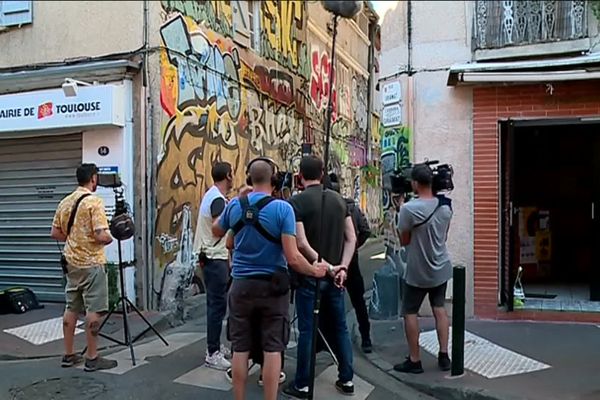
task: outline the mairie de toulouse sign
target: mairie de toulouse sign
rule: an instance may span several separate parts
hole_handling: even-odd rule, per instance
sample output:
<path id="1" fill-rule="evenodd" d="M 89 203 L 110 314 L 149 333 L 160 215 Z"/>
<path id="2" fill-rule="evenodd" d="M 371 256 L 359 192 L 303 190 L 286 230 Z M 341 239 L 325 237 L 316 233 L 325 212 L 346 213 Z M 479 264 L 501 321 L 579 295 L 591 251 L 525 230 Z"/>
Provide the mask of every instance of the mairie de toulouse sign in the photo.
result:
<path id="1" fill-rule="evenodd" d="M 0 96 L 0 132 L 14 132 L 76 127 L 107 126 L 124 126 L 124 87 L 112 85 L 100 85 L 89 87 L 79 87 L 77 96 L 69 97 L 65 96 L 62 89 L 57 89 L 13 94 Z"/>

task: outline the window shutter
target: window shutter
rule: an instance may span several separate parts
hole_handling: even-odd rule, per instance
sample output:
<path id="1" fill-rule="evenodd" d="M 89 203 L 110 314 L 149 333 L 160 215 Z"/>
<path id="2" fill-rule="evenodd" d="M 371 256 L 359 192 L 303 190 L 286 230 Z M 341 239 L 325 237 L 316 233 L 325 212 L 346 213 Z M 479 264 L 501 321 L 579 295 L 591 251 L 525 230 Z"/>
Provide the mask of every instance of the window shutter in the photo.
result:
<path id="1" fill-rule="evenodd" d="M 10 1 L 0 1 L 0 26 L 12 26 L 32 23 L 32 1 L 16 1 L 12 0 Z"/>
<path id="2" fill-rule="evenodd" d="M 251 46 L 250 39 L 250 33 L 249 6 L 249 2 L 246 0 L 234 0 L 230 3 L 232 4 L 233 12 L 234 40 L 240 44 L 248 48 L 252 47 Z"/>

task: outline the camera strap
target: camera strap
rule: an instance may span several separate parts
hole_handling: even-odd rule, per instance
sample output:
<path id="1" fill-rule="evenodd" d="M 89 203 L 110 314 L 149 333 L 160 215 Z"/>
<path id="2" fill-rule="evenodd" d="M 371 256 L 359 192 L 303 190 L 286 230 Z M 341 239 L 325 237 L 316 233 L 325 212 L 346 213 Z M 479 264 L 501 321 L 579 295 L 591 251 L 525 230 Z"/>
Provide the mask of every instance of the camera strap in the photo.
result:
<path id="1" fill-rule="evenodd" d="M 76 215 L 78 208 L 83 199 L 91 195 L 90 193 L 85 193 L 87 194 L 82 195 L 76 202 L 71 213 L 68 223 L 66 237 L 70 234 Z"/>
<path id="2" fill-rule="evenodd" d="M 438 204 L 431 214 L 423 221 L 419 222 L 419 223 L 414 225 L 413 228 L 414 229 L 419 227 L 428 223 L 437 211 L 443 205 L 441 200 L 439 198 L 438 200 Z"/>

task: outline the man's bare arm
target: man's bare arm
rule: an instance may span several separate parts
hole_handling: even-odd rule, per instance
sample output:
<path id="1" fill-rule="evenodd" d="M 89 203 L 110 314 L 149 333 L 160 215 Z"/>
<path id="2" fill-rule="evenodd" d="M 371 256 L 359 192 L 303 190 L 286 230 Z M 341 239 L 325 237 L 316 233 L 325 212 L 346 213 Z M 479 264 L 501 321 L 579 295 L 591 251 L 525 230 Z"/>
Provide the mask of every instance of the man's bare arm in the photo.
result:
<path id="1" fill-rule="evenodd" d="M 219 218 L 213 220 L 212 228 L 212 232 L 214 236 L 220 238 L 224 236 L 228 232 L 221 227 L 219 222 Z"/>
<path id="2" fill-rule="evenodd" d="M 104 228 L 102 229 L 97 229 L 94 231 L 94 235 L 95 239 L 99 244 L 108 245 L 112 243 L 113 239 L 109 232 L 108 228 Z"/>
<path id="3" fill-rule="evenodd" d="M 58 228 L 59 227 L 52 226 L 51 230 L 51 234 L 50 236 L 54 239 L 62 242 L 66 241 L 67 235 L 62 232 L 62 229 Z"/>
<path id="4" fill-rule="evenodd" d="M 317 278 L 323 277 L 327 272 L 328 264 L 324 262 L 311 264 L 307 260 L 300 252 L 297 245 L 296 237 L 291 235 L 281 235 L 281 241 L 285 256 L 290 266 L 299 273 Z"/>
<path id="5" fill-rule="evenodd" d="M 348 215 L 345 219 L 344 240 L 344 244 L 341 265 L 348 267 L 352 260 L 354 254 L 356 243 L 356 235 L 354 225 L 351 217 Z"/>

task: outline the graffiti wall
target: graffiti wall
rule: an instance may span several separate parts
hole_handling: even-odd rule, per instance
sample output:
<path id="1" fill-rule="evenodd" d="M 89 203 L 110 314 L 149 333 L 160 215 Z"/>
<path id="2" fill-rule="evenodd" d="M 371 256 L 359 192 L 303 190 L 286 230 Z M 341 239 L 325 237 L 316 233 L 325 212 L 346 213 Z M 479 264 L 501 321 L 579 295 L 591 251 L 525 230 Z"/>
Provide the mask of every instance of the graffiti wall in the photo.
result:
<path id="1" fill-rule="evenodd" d="M 162 110 L 161 147 L 157 168 L 157 211 L 155 256 L 158 266 L 154 284 L 162 309 L 176 307 L 172 301 L 173 293 L 191 282 L 195 266 L 191 246 L 200 202 L 203 194 L 211 185 L 211 166 L 216 161 L 229 161 L 233 166 L 235 191 L 244 185 L 245 167 L 250 159 L 260 155 L 272 157 L 284 170 L 299 157 L 304 139 L 306 97 L 302 94 L 307 86 L 310 69 L 304 40 L 305 18 L 302 1 L 265 1 L 260 4 L 263 27 L 260 54 L 237 44 L 233 1 L 163 1 L 164 20 L 160 29 L 161 45 L 161 102 Z"/>
<path id="2" fill-rule="evenodd" d="M 411 133 L 407 126 L 390 127 L 386 128 L 381 125 L 380 129 L 381 151 L 381 172 L 384 185 L 382 192 L 383 228 L 384 241 L 388 247 L 399 249 L 400 245 L 398 235 L 396 234 L 397 218 L 397 206 L 390 191 L 385 189 L 386 183 L 393 172 L 409 167 L 412 157 L 412 142 Z"/>

